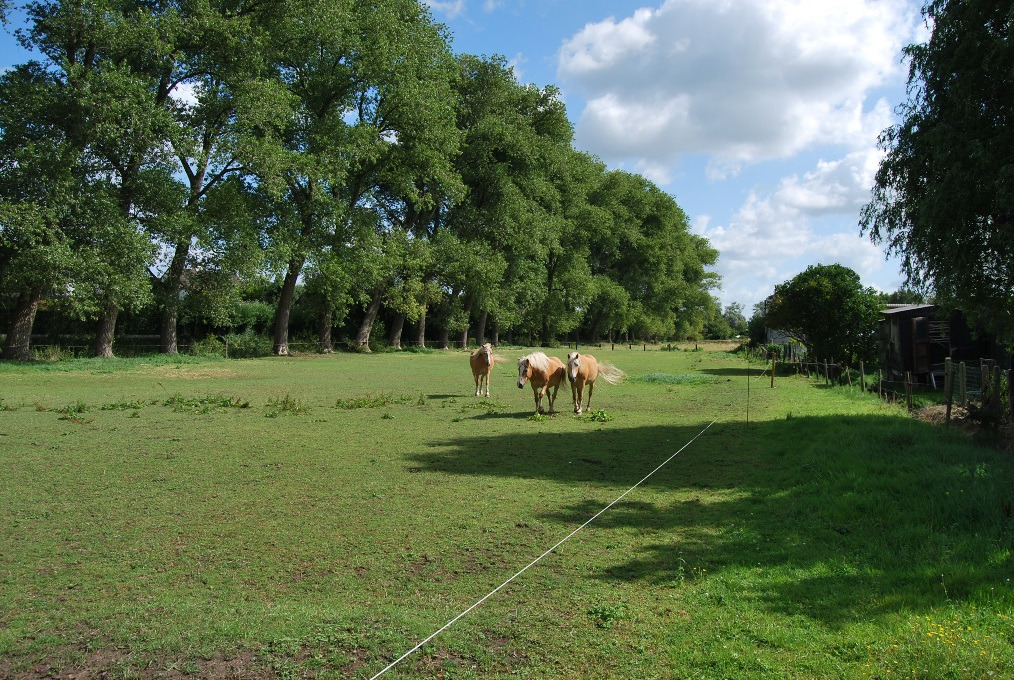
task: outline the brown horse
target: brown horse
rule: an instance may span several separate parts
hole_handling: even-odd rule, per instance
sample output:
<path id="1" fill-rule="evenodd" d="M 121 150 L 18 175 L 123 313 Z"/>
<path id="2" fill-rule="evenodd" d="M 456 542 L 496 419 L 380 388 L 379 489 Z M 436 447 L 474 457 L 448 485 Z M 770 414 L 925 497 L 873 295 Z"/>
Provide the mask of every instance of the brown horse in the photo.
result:
<path id="1" fill-rule="evenodd" d="M 518 366 L 519 372 L 518 387 L 522 389 L 527 381 L 532 385 L 537 415 L 543 413 L 542 400 L 547 391 L 552 388 L 549 398 L 549 414 L 554 413 L 553 407 L 560 384 L 566 380 L 566 369 L 562 361 L 555 357 L 549 357 L 541 352 L 534 352 L 519 359 Z"/>
<path id="2" fill-rule="evenodd" d="M 494 366 L 498 358 L 493 352 L 493 347 L 490 343 L 486 343 L 471 353 L 470 358 L 470 363 L 476 387 L 475 396 L 481 396 L 482 390 L 482 381 L 485 380 L 485 397 L 489 398 L 489 380 Z"/>
<path id="3" fill-rule="evenodd" d="M 567 375 L 571 384 L 575 414 L 581 414 L 584 388 L 587 384 L 588 390 L 588 401 L 584 409 L 590 409 L 590 403 L 595 381 L 599 377 L 611 384 L 615 384 L 621 381 L 625 374 L 619 369 L 605 362 L 599 363 L 593 355 L 573 352 L 568 355 Z"/>

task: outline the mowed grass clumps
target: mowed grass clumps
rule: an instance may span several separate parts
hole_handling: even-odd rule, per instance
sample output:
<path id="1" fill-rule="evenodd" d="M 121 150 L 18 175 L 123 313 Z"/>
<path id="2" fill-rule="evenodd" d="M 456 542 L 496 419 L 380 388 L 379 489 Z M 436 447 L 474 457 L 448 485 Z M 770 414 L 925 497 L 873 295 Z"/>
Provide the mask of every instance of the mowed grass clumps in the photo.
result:
<path id="1" fill-rule="evenodd" d="M 591 351 L 631 375 L 622 385 L 597 385 L 589 413 L 573 415 L 567 386 L 560 390 L 554 415 L 535 419 L 531 389 L 518 390 L 512 363 L 496 367 L 489 399 L 476 398 L 466 352 L 441 352 L 234 360 L 68 362 L 65 367 L 1 365 L 0 449 L 4 464 L 0 487 L 0 677 L 102 676 L 370 677 L 567 535 L 696 436 L 670 463 L 577 535 L 398 666 L 393 677 L 991 677 L 1002 677 L 1014 663 L 1014 528 L 1010 519 L 1014 469 L 1010 456 L 977 446 L 964 435 L 921 423 L 857 390 L 826 388 L 796 377 L 757 380 L 763 367 L 723 352 L 608 351 Z M 498 349 L 511 359 L 531 351 Z"/>

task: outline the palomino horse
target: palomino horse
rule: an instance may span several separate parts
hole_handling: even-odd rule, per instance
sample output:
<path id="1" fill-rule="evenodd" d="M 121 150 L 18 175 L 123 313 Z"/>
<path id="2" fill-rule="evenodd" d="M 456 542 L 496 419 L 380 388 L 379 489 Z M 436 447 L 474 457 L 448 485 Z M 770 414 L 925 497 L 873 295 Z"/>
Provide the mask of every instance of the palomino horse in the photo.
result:
<path id="1" fill-rule="evenodd" d="M 619 369 L 605 362 L 599 363 L 591 354 L 580 354 L 576 352 L 571 352 L 568 357 L 567 374 L 571 384 L 575 414 L 581 414 L 584 388 L 587 384 L 588 390 L 588 401 L 584 409 L 590 409 L 590 403 L 595 381 L 599 377 L 611 384 L 616 384 L 621 381 L 625 374 Z"/>
<path id="2" fill-rule="evenodd" d="M 476 386 L 475 396 L 481 396 L 482 388 L 481 389 L 482 381 L 485 380 L 485 397 L 489 398 L 489 379 L 497 359 L 493 352 L 493 347 L 490 343 L 486 343 L 471 353 L 470 358 L 470 363 Z"/>
<path id="3" fill-rule="evenodd" d="M 542 398 L 551 387 L 553 389 L 549 397 L 549 413 L 553 413 L 553 407 L 560 384 L 566 380 L 566 369 L 562 361 L 555 357 L 549 357 L 541 352 L 534 352 L 519 359 L 518 366 L 519 372 L 518 387 L 523 388 L 526 381 L 530 383 L 533 390 L 537 415 L 543 413 L 542 406 Z"/>

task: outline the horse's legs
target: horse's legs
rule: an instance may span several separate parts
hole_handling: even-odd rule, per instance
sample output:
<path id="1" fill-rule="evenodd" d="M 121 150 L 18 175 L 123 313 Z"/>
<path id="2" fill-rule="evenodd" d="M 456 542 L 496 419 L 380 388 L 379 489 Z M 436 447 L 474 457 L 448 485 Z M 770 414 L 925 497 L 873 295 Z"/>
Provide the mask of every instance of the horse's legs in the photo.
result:
<path id="1" fill-rule="evenodd" d="M 481 374 L 475 374 L 474 376 L 476 388 L 475 396 L 480 396 L 480 392 Z"/>
<path id="2" fill-rule="evenodd" d="M 487 370 L 485 374 L 485 397 L 489 399 L 489 381 L 491 370 Z"/>
<path id="3" fill-rule="evenodd" d="M 576 414 L 580 415 L 582 412 L 581 404 L 583 397 L 584 382 L 583 382 L 580 377 L 572 383 L 574 402 L 574 410 Z"/>
<path id="4" fill-rule="evenodd" d="M 586 406 L 586 410 L 590 410 L 590 404 L 593 390 L 594 382 L 589 382 L 587 385 L 589 394 L 588 399 Z"/>
<path id="5" fill-rule="evenodd" d="M 536 410 L 536 414 L 542 414 L 542 397 L 546 387 L 540 388 L 536 388 L 533 384 L 533 393 L 535 401 Z"/>
<path id="6" fill-rule="evenodd" d="M 559 382 L 553 387 L 553 391 L 549 399 L 549 412 L 550 414 L 554 413 L 554 406 L 556 395 L 559 389 Z M 546 388 L 548 391 L 548 383 Z"/>

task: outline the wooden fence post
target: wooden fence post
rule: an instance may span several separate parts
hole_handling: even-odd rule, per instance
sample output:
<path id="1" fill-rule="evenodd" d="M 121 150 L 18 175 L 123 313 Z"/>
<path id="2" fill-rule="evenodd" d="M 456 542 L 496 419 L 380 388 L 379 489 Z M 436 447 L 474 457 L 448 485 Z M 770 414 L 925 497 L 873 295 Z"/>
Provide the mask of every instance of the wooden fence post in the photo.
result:
<path id="1" fill-rule="evenodd" d="M 865 393 L 866 389 L 865 375 L 865 371 L 864 362 L 860 360 L 860 382 L 862 391 Z"/>
<path id="2" fill-rule="evenodd" d="M 950 424 L 953 396 L 953 365 L 949 356 L 945 360 L 945 372 L 944 387 L 946 407 L 945 423 L 948 428 Z"/>
<path id="3" fill-rule="evenodd" d="M 771 368 L 770 385 L 773 389 L 775 385 L 775 366 L 776 358 L 775 360 L 776 354 L 773 352 L 770 353 L 771 364 Z"/>
<path id="4" fill-rule="evenodd" d="M 906 400 L 908 410 L 912 410 L 913 405 L 912 398 L 912 376 L 911 372 L 906 372 L 905 376 L 905 380 Z"/>
<path id="5" fill-rule="evenodd" d="M 967 406 L 967 371 L 965 362 L 959 362 L 958 384 L 959 404 L 963 406 Z"/>
<path id="6" fill-rule="evenodd" d="M 999 365 L 994 365 L 993 370 L 992 389 L 991 394 L 993 406 L 997 414 L 998 420 L 1002 419 L 1001 402 L 1000 394 L 1001 390 L 1001 371 Z"/>
<path id="7" fill-rule="evenodd" d="M 877 386 L 878 396 L 882 398 L 883 397 L 882 380 L 882 373 L 881 369 L 877 369 Z"/>
<path id="8" fill-rule="evenodd" d="M 1012 423 L 1014 423 L 1014 369 L 1008 369 L 1007 374 L 1008 400 L 1009 406 L 1009 418 Z"/>

